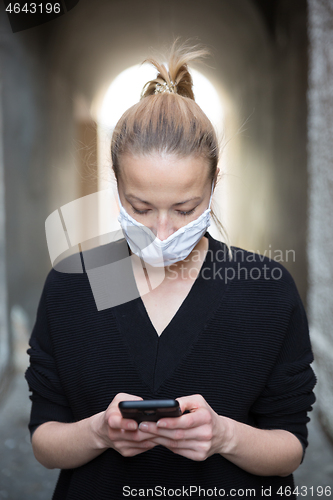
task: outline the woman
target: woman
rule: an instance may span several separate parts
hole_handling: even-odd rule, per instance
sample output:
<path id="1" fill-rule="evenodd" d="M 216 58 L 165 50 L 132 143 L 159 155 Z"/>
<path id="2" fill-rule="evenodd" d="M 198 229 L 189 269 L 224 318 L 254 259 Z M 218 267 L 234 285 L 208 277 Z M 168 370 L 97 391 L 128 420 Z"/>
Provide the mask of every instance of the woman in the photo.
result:
<path id="1" fill-rule="evenodd" d="M 126 111 L 117 124 L 112 139 L 111 150 L 121 209 L 119 219 L 123 229 L 126 255 L 144 262 L 146 272 L 140 274 L 135 266 L 131 267 L 132 286 L 142 290 L 144 280 L 164 268 L 165 276 L 161 284 L 141 296 L 105 310 L 97 311 L 86 272 L 79 274 L 50 271 L 43 289 L 29 351 L 31 362 L 26 374 L 32 401 L 30 428 L 35 456 L 46 468 L 62 468 L 53 499 L 118 499 L 131 496 L 198 498 L 209 496 L 295 498 L 292 474 L 302 461 L 307 443 L 307 413 L 316 399 L 312 391 L 316 380 L 310 364 L 313 360 L 305 311 L 292 277 L 281 264 L 213 239 L 208 232 L 211 197 L 218 174 L 218 143 L 212 124 L 195 102 L 187 63 L 205 52 L 172 46 L 168 69 L 151 59 L 159 75 L 144 87 L 140 102 Z M 117 403 L 123 400 L 177 398 L 184 413 L 181 417 L 140 424 L 121 416 Z"/>

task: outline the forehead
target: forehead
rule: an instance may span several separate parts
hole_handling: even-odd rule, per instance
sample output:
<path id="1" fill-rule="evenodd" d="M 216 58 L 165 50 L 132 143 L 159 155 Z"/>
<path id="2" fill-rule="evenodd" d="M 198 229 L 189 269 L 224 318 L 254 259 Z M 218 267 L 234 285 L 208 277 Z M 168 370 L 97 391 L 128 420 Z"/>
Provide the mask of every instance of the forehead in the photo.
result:
<path id="1" fill-rule="evenodd" d="M 181 190 L 197 189 L 204 188 L 206 184 L 210 179 L 209 165 L 206 159 L 196 156 L 189 156 L 182 158 L 172 155 L 152 154 L 145 156 L 139 156 L 125 155 L 121 158 L 120 165 L 120 178 L 124 188 L 136 188 L 142 190 L 148 189 Z"/>

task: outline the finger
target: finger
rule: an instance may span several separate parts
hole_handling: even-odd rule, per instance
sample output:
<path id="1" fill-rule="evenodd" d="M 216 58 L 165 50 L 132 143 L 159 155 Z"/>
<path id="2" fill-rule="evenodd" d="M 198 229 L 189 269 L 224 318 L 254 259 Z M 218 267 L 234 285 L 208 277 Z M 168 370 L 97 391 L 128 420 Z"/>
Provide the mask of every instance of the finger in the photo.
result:
<path id="1" fill-rule="evenodd" d="M 154 435 L 164 437 L 175 440 L 187 440 L 194 439 L 200 441 L 209 441 L 213 438 L 212 428 L 210 424 L 206 424 L 186 429 L 181 428 L 173 429 L 162 428 L 150 426 L 144 433 L 149 432 Z M 141 431 L 141 423 L 139 428 Z"/>
<path id="2" fill-rule="evenodd" d="M 171 451 L 175 454 L 185 457 L 194 461 L 202 461 L 206 459 L 208 457 L 204 454 L 191 449 L 173 449 L 169 451 Z"/>
<path id="3" fill-rule="evenodd" d="M 116 445 L 118 449 L 128 450 L 131 449 L 145 449 L 150 448 L 156 446 L 156 442 L 155 444 L 152 440 L 147 439 L 139 442 L 135 442 L 131 441 L 131 442 L 124 440 L 124 441 L 120 439 L 116 441 Z"/>
<path id="4" fill-rule="evenodd" d="M 128 457 L 137 455 L 155 447 L 157 445 L 156 444 L 152 442 L 147 441 L 138 446 L 132 446 L 128 447 L 125 445 L 121 446 L 116 450 L 124 456 L 128 456 Z"/>
<path id="5" fill-rule="evenodd" d="M 137 422 L 135 420 L 131 419 L 127 419 L 123 418 L 119 410 L 117 409 L 113 409 L 115 410 L 111 411 L 108 417 L 108 424 L 111 428 L 115 430 L 119 430 L 121 429 L 134 431 L 137 430 L 138 426 Z"/>
<path id="6" fill-rule="evenodd" d="M 161 445 L 171 450 L 172 451 L 177 450 L 181 451 L 182 450 L 191 450 L 194 452 L 200 453 L 207 452 L 211 445 L 207 442 L 199 442 L 195 440 L 175 440 L 169 439 L 161 436 L 157 436 L 151 440 L 158 445 Z"/>
<path id="7" fill-rule="evenodd" d="M 121 428 L 129 430 L 137 430 L 138 426 L 137 422 L 133 419 L 123 418 L 119 408 L 119 403 L 122 401 L 131 401 L 133 400 L 140 401 L 144 399 L 140 397 L 135 395 L 124 393 L 118 393 L 114 398 L 109 408 L 110 414 L 108 418 L 108 422 L 111 427 L 117 429 Z"/>
<path id="8" fill-rule="evenodd" d="M 144 400 L 141 397 L 127 393 L 118 393 L 114 398 L 112 402 L 117 403 L 117 404 L 122 401 L 140 400 Z"/>
<path id="9" fill-rule="evenodd" d="M 210 422 L 211 418 L 210 412 L 205 408 L 199 408 L 194 411 L 176 418 L 161 418 L 157 423 L 157 428 L 162 429 L 168 428 L 169 429 L 185 429 L 194 428 L 206 424 Z M 149 432 L 151 430 L 148 428 Z"/>
<path id="10" fill-rule="evenodd" d="M 133 442 L 139 442 L 146 441 L 150 439 L 155 437 L 155 435 L 150 433 L 139 431 L 141 430 L 133 431 L 128 431 L 124 429 L 120 429 L 119 434 L 120 437 L 128 442 L 128 441 Z"/>
<path id="11" fill-rule="evenodd" d="M 207 404 L 204 398 L 199 394 L 194 394 L 196 395 L 185 396 L 177 398 L 176 398 L 179 403 L 182 413 L 187 410 L 189 411 L 193 411 L 197 409 L 206 405 L 208 405 Z"/>

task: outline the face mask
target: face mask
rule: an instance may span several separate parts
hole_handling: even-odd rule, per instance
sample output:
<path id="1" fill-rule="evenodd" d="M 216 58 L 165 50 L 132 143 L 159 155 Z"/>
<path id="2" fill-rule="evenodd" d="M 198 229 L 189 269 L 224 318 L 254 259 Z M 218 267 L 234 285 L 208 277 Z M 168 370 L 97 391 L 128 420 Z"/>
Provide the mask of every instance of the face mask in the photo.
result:
<path id="1" fill-rule="evenodd" d="M 196 219 L 176 231 L 163 241 L 156 237 L 151 230 L 131 217 L 126 211 L 122 205 L 118 194 L 120 213 L 118 218 L 128 244 L 132 252 L 141 258 L 147 263 L 154 267 L 158 267 L 169 266 L 177 262 L 184 260 L 190 253 L 205 233 L 210 224 L 210 208 L 214 185 L 213 181 L 208 208 Z"/>

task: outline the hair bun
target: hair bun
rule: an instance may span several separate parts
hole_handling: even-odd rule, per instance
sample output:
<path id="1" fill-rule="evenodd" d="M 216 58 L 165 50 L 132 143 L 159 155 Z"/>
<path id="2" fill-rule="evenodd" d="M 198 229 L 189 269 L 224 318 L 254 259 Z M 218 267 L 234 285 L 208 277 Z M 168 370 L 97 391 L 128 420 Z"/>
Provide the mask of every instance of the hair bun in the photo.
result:
<path id="1" fill-rule="evenodd" d="M 172 93 L 195 100 L 193 89 L 193 80 L 188 68 L 188 63 L 195 59 L 197 60 L 209 55 L 209 51 L 205 49 L 198 49 L 197 46 L 191 46 L 184 44 L 177 46 L 178 38 L 173 43 L 168 59 L 168 65 L 169 69 L 163 64 L 152 58 L 145 59 L 142 64 L 147 62 L 153 65 L 159 73 L 156 78 L 147 82 L 144 86 L 141 93 L 140 99 L 156 94 L 163 93 Z"/>

